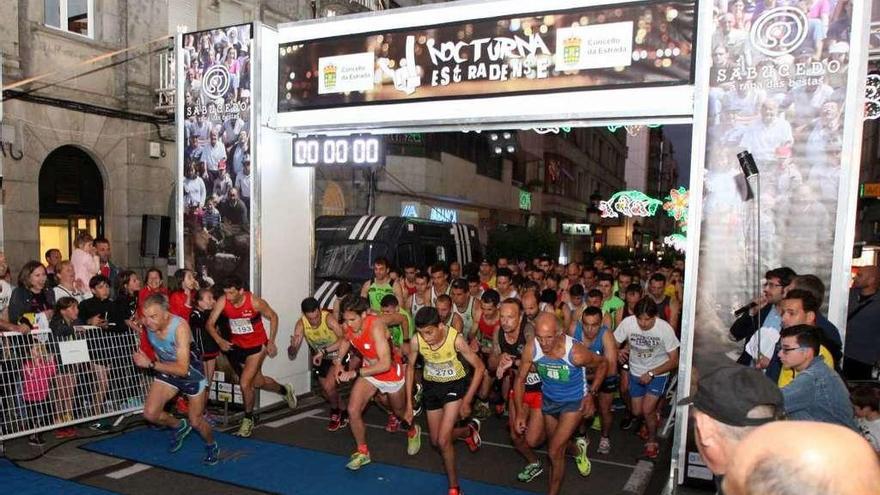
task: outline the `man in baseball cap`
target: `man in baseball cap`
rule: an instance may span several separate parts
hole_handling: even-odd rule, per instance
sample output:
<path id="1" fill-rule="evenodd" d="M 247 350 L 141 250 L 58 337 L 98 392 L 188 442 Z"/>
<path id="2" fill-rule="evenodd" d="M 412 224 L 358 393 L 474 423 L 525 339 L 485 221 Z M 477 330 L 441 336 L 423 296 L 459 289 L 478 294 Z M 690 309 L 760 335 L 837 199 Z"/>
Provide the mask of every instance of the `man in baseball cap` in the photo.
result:
<path id="1" fill-rule="evenodd" d="M 696 390 L 691 396 L 681 400 L 677 404 L 693 406 L 693 419 L 697 447 L 705 463 L 716 476 L 716 484 L 721 495 L 721 478 L 727 472 L 732 455 L 739 442 L 751 431 L 759 426 L 779 419 L 783 411 L 783 397 L 778 387 L 759 370 L 737 364 L 722 354 L 705 356 L 696 360 Z"/>

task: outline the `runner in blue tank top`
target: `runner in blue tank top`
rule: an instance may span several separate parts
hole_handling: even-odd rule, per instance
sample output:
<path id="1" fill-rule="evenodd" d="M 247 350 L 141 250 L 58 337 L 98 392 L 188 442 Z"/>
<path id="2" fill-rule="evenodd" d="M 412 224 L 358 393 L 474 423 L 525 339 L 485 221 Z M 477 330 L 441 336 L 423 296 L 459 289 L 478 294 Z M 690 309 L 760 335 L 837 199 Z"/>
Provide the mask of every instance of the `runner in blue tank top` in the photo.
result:
<path id="1" fill-rule="evenodd" d="M 604 380 L 608 367 L 606 360 L 592 352 L 563 332 L 555 315 L 542 313 L 535 321 L 535 338 L 527 342 L 522 354 L 521 363 L 515 384 L 515 395 L 516 411 L 522 410 L 526 376 L 529 369 L 534 365 L 542 379 L 542 410 L 551 466 L 549 494 L 554 495 L 560 493 L 564 474 L 566 450 L 571 450 L 575 455 L 578 469 L 583 477 L 590 474 L 590 463 L 586 457 L 587 443 L 582 437 L 569 446 L 570 440 L 584 416 L 592 414 L 595 409 L 594 397 L 598 394 L 598 385 Z M 595 384 L 591 387 L 586 386 L 585 369 L 594 368 Z M 517 429 L 523 433 L 526 428 L 526 418 L 518 416 L 515 423 Z"/>
<path id="2" fill-rule="evenodd" d="M 587 307 L 575 328 L 572 337 L 577 341 L 587 345 L 590 351 L 605 359 L 608 364 L 608 372 L 599 389 L 599 410 L 601 421 L 597 418 L 594 428 L 602 430 L 597 453 L 604 455 L 610 453 L 611 444 L 609 436 L 613 418 L 612 410 L 613 396 L 619 385 L 619 377 L 617 373 L 617 345 L 612 332 L 603 323 L 603 315 L 601 309 L 597 307 Z M 592 378 L 591 383 L 595 383 L 595 377 L 587 377 Z"/>
<path id="3" fill-rule="evenodd" d="M 140 349 L 132 357 L 138 367 L 153 370 L 155 378 L 149 390 L 145 403 L 143 415 L 146 420 L 152 423 L 170 428 L 172 432 L 169 452 L 176 452 L 182 447 L 185 437 L 195 428 L 206 443 L 206 454 L 202 462 L 214 466 L 219 460 L 219 448 L 213 437 L 211 427 L 203 418 L 206 400 L 204 389 L 206 385 L 202 362 L 193 344 L 190 326 L 180 318 L 171 314 L 167 297 L 161 294 L 153 294 L 144 301 L 142 322 L 146 327 L 149 340 L 159 360 L 153 361 Z M 183 419 L 179 420 L 163 411 L 165 404 L 176 396 L 179 391 L 189 397 L 189 421 Z"/>

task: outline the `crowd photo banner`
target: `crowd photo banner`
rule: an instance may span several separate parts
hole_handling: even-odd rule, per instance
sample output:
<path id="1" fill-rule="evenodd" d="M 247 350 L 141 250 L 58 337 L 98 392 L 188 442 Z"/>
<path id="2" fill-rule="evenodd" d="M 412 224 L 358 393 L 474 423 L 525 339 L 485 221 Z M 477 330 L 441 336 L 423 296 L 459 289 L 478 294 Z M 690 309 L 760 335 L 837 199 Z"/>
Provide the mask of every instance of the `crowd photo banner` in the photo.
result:
<path id="1" fill-rule="evenodd" d="M 765 271 L 786 265 L 799 274 L 815 274 L 830 288 L 834 266 L 835 231 L 838 214 L 847 208 L 842 192 L 850 171 L 844 169 L 842 158 L 851 46 L 852 1 L 836 2 L 825 1 L 792 3 L 766 0 L 749 11 L 748 2 L 715 0 L 714 28 L 710 46 L 712 61 L 709 86 L 703 206 L 695 329 L 695 355 L 704 350 L 733 347 L 727 331 L 735 319 L 733 312 L 758 296 Z M 745 180 L 736 154 L 750 151 L 759 171 L 760 192 L 751 190 Z"/>
<path id="2" fill-rule="evenodd" d="M 221 282 L 226 276 L 237 275 L 249 288 L 252 283 L 252 178 L 255 174 L 251 161 L 252 117 L 252 24 L 238 25 L 179 35 L 180 45 L 177 52 L 178 76 L 178 136 L 181 141 L 179 161 L 180 201 L 178 228 L 183 234 L 181 252 L 182 266 L 195 271 L 203 286 Z"/>

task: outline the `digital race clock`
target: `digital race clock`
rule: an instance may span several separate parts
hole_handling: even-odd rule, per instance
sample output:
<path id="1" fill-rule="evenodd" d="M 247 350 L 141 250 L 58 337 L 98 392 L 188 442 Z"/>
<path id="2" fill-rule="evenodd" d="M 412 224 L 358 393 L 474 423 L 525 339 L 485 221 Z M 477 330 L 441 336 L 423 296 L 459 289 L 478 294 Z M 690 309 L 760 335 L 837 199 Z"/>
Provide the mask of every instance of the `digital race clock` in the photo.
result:
<path id="1" fill-rule="evenodd" d="M 302 167 L 327 166 L 372 167 L 382 165 L 384 161 L 384 140 L 379 136 L 313 136 L 293 139 L 293 165 Z"/>

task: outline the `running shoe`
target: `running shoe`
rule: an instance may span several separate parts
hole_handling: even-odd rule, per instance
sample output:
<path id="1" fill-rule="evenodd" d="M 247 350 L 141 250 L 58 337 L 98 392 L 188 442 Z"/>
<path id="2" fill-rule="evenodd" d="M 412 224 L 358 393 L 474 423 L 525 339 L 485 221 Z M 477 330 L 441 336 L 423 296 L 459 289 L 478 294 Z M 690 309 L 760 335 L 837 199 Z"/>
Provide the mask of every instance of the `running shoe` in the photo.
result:
<path id="1" fill-rule="evenodd" d="M 639 428 L 638 435 L 643 441 L 647 441 L 648 439 L 648 431 L 647 427 L 645 423 L 642 423 L 641 427 Z"/>
<path id="2" fill-rule="evenodd" d="M 649 459 L 656 459 L 659 454 L 659 444 L 655 442 L 649 442 L 645 444 L 643 456 Z"/>
<path id="3" fill-rule="evenodd" d="M 522 482 L 526 483 L 530 482 L 543 473 L 543 467 L 540 461 L 528 464 L 517 476 L 518 480 Z"/>
<path id="4" fill-rule="evenodd" d="M 327 428 L 328 431 L 335 432 L 341 428 L 342 418 L 342 413 L 332 413 Z"/>
<path id="5" fill-rule="evenodd" d="M 474 405 L 472 415 L 475 418 L 479 420 L 485 420 L 491 415 L 491 411 L 486 401 L 477 400 Z"/>
<path id="6" fill-rule="evenodd" d="M 605 455 L 610 453 L 611 445 L 609 437 L 601 437 L 597 450 L 597 453 L 600 454 Z"/>
<path id="7" fill-rule="evenodd" d="M 89 425 L 90 430 L 98 432 L 109 432 L 112 428 L 112 423 L 108 420 L 102 420 Z"/>
<path id="8" fill-rule="evenodd" d="M 592 423 L 591 428 L 596 431 L 601 431 L 602 427 L 601 417 L 599 416 L 594 416 L 594 419 Z"/>
<path id="9" fill-rule="evenodd" d="M 591 463 L 587 456 L 587 450 L 589 443 L 585 437 L 578 437 L 575 443 L 578 453 L 575 457 L 576 466 L 581 476 L 585 477 L 590 475 L 591 471 Z"/>
<path id="10" fill-rule="evenodd" d="M 205 446 L 206 454 L 203 460 L 204 464 L 213 466 L 219 462 L 219 457 L 220 449 L 218 444 L 216 441 L 213 443 Z"/>
<path id="11" fill-rule="evenodd" d="M 192 427 L 186 419 L 181 419 L 178 427 L 172 431 L 170 439 L 169 452 L 174 453 L 180 450 L 187 435 L 192 431 Z"/>
<path id="12" fill-rule="evenodd" d="M 453 488 L 449 488 L 448 493 L 448 495 L 463 495 L 463 492 L 457 487 Z"/>
<path id="13" fill-rule="evenodd" d="M 41 433 L 36 433 L 38 434 L 33 434 L 28 437 L 28 444 L 32 446 L 39 447 L 45 446 L 46 442 Z"/>
<path id="14" fill-rule="evenodd" d="M 285 395 L 285 399 L 290 409 L 295 409 L 298 402 L 293 385 L 288 383 L 283 386 L 286 392 Z"/>
<path id="15" fill-rule="evenodd" d="M 254 426 L 254 419 L 246 417 L 243 418 L 236 436 L 247 438 L 251 436 Z"/>
<path id="16" fill-rule="evenodd" d="M 419 383 L 415 384 L 416 389 L 413 398 L 413 412 L 414 416 L 419 416 L 423 411 L 423 406 L 422 402 L 423 394 L 423 386 Z"/>
<path id="17" fill-rule="evenodd" d="M 469 422 L 467 426 L 470 430 L 470 433 L 464 440 L 467 445 L 469 450 L 473 453 L 478 451 L 481 446 L 481 438 L 479 433 L 481 428 L 481 424 L 479 420 L 473 417 Z"/>
<path id="18" fill-rule="evenodd" d="M 371 461 L 369 454 L 364 454 L 360 452 L 356 452 L 351 455 L 350 460 L 346 466 L 349 470 L 358 470 L 362 467 L 370 463 Z"/>
<path id="19" fill-rule="evenodd" d="M 407 454 L 411 456 L 417 455 L 420 450 L 421 444 L 421 430 L 420 425 L 414 424 L 412 428 L 408 431 L 407 436 Z"/>
<path id="20" fill-rule="evenodd" d="M 632 428 L 634 421 L 634 420 L 633 416 L 629 414 L 625 414 L 622 420 L 621 419 L 620 428 L 623 430 L 628 430 Z"/>
<path id="21" fill-rule="evenodd" d="M 68 439 L 77 437 L 77 432 L 75 428 L 71 427 L 63 428 L 55 430 L 55 439 Z"/>
<path id="22" fill-rule="evenodd" d="M 399 431 L 400 427 L 400 420 L 393 413 L 388 415 L 388 420 L 385 427 L 385 431 L 390 433 L 394 433 Z"/>

